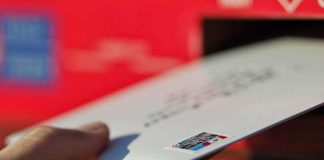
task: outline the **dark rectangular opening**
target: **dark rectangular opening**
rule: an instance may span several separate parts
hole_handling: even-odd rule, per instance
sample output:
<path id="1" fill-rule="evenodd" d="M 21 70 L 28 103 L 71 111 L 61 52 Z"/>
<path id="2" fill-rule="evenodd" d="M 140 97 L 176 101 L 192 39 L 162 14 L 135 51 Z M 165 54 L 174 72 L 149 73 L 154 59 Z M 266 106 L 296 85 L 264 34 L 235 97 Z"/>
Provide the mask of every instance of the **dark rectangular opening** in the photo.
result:
<path id="1" fill-rule="evenodd" d="M 301 20 L 287 19 L 283 20 L 267 19 L 217 19 L 207 18 L 203 20 L 203 46 L 204 54 L 208 55 L 215 52 L 228 49 L 255 42 L 265 40 L 282 36 L 294 36 L 311 37 L 324 38 L 324 20 Z"/>

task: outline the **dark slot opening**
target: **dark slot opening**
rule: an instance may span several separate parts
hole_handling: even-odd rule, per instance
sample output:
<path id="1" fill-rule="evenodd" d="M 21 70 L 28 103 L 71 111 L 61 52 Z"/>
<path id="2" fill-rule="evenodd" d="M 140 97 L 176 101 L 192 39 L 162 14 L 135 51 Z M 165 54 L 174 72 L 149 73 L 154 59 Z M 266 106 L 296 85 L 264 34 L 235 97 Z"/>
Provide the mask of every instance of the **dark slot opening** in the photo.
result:
<path id="1" fill-rule="evenodd" d="M 324 38 L 324 20 L 277 20 L 255 19 L 213 19 L 207 18 L 203 20 L 203 44 L 204 54 L 207 55 L 219 51 L 228 49 L 255 42 L 288 35 L 295 36 L 311 37 Z"/>

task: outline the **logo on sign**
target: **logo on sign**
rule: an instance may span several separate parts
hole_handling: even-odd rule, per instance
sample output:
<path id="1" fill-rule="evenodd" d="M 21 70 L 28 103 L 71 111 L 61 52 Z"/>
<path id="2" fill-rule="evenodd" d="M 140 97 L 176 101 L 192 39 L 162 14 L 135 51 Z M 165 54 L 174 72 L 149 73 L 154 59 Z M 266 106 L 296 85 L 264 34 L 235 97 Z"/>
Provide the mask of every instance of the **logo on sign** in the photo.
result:
<path id="1" fill-rule="evenodd" d="M 295 11 L 300 5 L 302 1 L 303 0 L 278 0 L 279 2 L 282 6 L 288 13 L 292 13 L 295 12 Z"/>
<path id="2" fill-rule="evenodd" d="M 52 80 L 52 68 L 53 70 L 52 61 L 52 46 L 51 23 L 47 18 L 43 17 L 37 17 L 9 16 L 7 17 L 3 17 L 0 21 L 1 34 L 0 35 L 0 49 L 0 61 L 1 66 L 0 77 L 1 79 L 17 81 L 24 82 L 33 82 L 46 83 Z"/>

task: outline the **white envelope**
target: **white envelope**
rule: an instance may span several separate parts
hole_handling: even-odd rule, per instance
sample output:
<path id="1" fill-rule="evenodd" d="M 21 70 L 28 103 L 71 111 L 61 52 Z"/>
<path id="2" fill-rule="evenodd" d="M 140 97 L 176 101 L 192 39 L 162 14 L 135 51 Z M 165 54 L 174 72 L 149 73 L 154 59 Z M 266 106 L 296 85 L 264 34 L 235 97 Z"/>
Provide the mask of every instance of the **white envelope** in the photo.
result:
<path id="1" fill-rule="evenodd" d="M 231 144 L 291 118 L 295 117 L 319 106 L 324 101 L 324 41 L 320 40 L 285 37 L 226 51 L 216 55 L 190 63 L 160 76 L 128 88 L 112 96 L 108 96 L 88 104 L 83 107 L 50 120 L 43 123 L 59 127 L 75 127 L 93 121 L 102 121 L 107 123 L 111 130 L 111 147 L 101 156 L 101 160 L 118 160 L 122 159 L 133 160 L 165 160 L 174 159 L 179 160 L 198 159 L 221 149 Z M 7 140 L 9 144 L 21 136 L 26 130 L 10 136 Z"/>

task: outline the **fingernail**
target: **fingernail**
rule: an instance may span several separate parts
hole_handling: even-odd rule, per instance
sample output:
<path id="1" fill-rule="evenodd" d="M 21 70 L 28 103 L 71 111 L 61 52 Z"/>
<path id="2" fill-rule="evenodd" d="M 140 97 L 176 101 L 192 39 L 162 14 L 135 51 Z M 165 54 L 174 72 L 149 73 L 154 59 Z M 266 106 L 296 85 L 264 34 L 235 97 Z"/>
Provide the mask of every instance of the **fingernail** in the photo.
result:
<path id="1" fill-rule="evenodd" d="M 95 132 L 105 130 L 107 129 L 107 127 L 104 123 L 100 122 L 95 122 L 91 123 L 84 125 L 78 128 L 81 130 L 87 132 Z"/>

